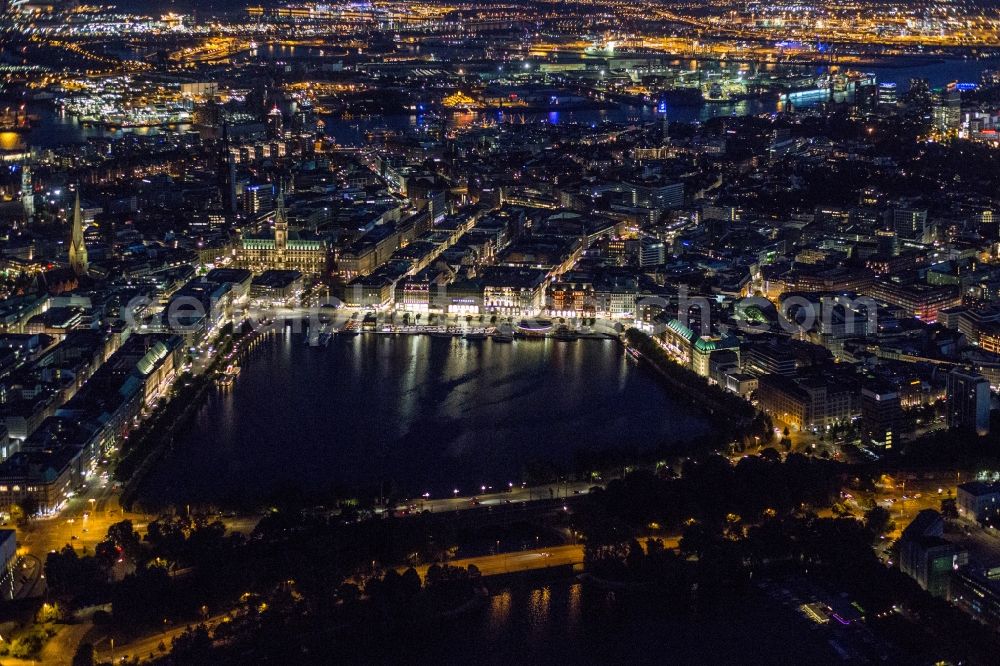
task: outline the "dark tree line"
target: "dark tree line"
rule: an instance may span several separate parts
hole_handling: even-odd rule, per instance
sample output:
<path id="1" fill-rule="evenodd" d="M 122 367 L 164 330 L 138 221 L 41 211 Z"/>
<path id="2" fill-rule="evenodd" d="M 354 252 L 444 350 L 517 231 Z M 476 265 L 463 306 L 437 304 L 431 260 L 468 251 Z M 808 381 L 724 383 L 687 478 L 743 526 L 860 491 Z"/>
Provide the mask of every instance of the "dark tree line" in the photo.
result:
<path id="1" fill-rule="evenodd" d="M 804 506 L 828 506 L 836 497 L 846 478 L 846 468 L 840 463 L 790 453 L 784 462 L 772 451 L 765 455 L 744 457 L 735 465 L 720 455 L 686 461 L 680 478 L 661 478 L 648 471 L 636 471 L 622 479 L 609 482 L 605 489 L 596 489 L 588 495 L 584 508 L 577 516 L 578 526 L 591 538 L 601 542 L 617 542 L 631 537 L 653 522 L 669 531 L 678 531 L 691 520 L 716 525 L 724 525 L 731 516 L 737 516 L 743 522 L 755 522 L 768 513 L 782 515 Z"/>

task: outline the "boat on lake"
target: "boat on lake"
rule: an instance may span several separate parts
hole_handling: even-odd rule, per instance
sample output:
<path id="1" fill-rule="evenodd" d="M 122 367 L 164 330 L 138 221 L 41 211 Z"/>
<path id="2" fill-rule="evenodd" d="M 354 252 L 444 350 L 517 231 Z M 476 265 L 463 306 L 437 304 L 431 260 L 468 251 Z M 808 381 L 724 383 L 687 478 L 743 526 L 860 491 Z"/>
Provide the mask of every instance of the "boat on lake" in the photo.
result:
<path id="1" fill-rule="evenodd" d="M 579 334 L 575 331 L 564 325 L 559 327 L 553 335 L 554 338 L 559 341 L 570 342 L 575 341 L 579 338 Z"/>
<path id="2" fill-rule="evenodd" d="M 514 340 L 514 329 L 509 323 L 503 322 L 493 331 L 492 338 L 493 342 L 504 343 L 512 343 Z"/>

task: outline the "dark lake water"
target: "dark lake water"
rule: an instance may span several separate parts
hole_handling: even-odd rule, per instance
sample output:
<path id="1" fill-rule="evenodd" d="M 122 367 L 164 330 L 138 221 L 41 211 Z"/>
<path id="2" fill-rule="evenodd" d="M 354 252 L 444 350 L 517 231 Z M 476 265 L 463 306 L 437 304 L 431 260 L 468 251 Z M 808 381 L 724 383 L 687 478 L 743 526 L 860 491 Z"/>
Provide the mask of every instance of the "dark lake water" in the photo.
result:
<path id="1" fill-rule="evenodd" d="M 306 347 L 301 335 L 283 331 L 262 342 L 242 363 L 242 372 L 232 388 L 222 389 L 208 400 L 190 431 L 176 442 L 175 450 L 147 477 L 142 496 L 156 502 L 224 503 L 266 497 L 273 489 L 291 486 L 322 492 L 339 487 L 399 487 L 413 497 L 427 491 L 439 497 L 457 490 L 470 495 L 484 485 L 499 487 L 523 481 L 532 465 L 551 461 L 570 471 L 583 451 L 621 450 L 630 456 L 707 431 L 705 420 L 667 394 L 656 375 L 628 358 L 615 340 L 583 340 L 572 342 L 518 340 L 512 344 L 373 334 L 336 338 L 326 347 Z"/>
<path id="2" fill-rule="evenodd" d="M 430 630 L 401 636 L 398 641 L 388 641 L 376 649 L 348 658 L 359 663 L 510 664 L 665 664 L 685 665 L 808 664 L 815 666 L 831 666 L 840 663 L 823 633 L 808 632 L 808 621 L 770 603 L 754 590 L 714 610 L 686 616 L 655 601 L 599 590 L 571 580 L 557 581 L 537 586 L 519 586 L 495 591 L 482 610 L 447 620 Z"/>

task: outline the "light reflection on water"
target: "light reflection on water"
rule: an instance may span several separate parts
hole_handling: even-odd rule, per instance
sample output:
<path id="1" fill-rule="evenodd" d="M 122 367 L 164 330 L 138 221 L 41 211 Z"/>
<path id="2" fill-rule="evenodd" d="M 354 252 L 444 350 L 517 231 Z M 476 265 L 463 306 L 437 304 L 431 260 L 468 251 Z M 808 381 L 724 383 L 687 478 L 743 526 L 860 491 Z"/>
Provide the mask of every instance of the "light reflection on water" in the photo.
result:
<path id="1" fill-rule="evenodd" d="M 546 583 L 511 582 L 511 588 L 497 589 L 482 612 L 452 619 L 429 639 L 423 635 L 407 645 L 406 656 L 416 663 L 469 663 L 469 657 L 475 655 L 474 663 L 491 664 L 544 663 L 577 664 L 726 664 L 809 664 L 813 666 L 831 666 L 841 663 L 822 636 L 803 631 L 802 619 L 751 591 L 725 600 L 709 609 L 699 612 L 691 604 L 667 605 L 660 594 L 632 595 L 605 591 L 572 579 L 559 579 Z"/>
<path id="2" fill-rule="evenodd" d="M 232 386 L 209 398 L 190 431 L 179 436 L 172 454 L 158 464 L 146 481 L 147 500 L 224 503 L 246 498 L 249 503 L 288 483 L 321 493 L 337 484 L 367 487 L 385 482 L 402 485 L 414 494 L 450 495 L 456 487 L 467 493 L 483 484 L 498 487 L 524 480 L 525 469 L 536 462 L 551 461 L 571 470 L 580 451 L 617 449 L 627 456 L 706 431 L 706 421 L 666 393 L 653 373 L 628 361 L 616 341 L 581 340 L 573 343 L 519 340 L 512 344 L 384 335 L 335 336 L 328 347 L 308 347 L 302 335 L 284 331 L 264 339 L 240 362 L 241 372 Z"/>
<path id="3" fill-rule="evenodd" d="M 954 59 L 913 64 L 899 67 L 859 65 L 856 69 L 876 74 L 879 81 L 893 81 L 905 89 L 910 78 L 925 78 L 935 87 L 955 80 L 977 82 L 983 69 L 997 68 L 1000 60 L 994 59 Z M 42 115 L 42 120 L 29 132 L 26 142 L 33 146 L 50 147 L 64 143 L 79 143 L 90 137 L 121 137 L 126 131 L 141 135 L 162 133 L 161 128 L 109 129 L 98 127 L 85 127 L 71 116 L 61 116 L 43 104 L 31 104 L 29 112 Z M 344 145 L 361 145 L 365 131 L 375 129 L 401 129 L 426 125 L 428 121 L 423 115 L 391 114 L 348 119 L 329 116 L 324 118 L 326 133 Z M 612 109 L 573 111 L 546 111 L 516 114 L 527 122 L 546 121 L 555 124 L 567 122 L 598 123 L 603 121 L 626 122 L 658 120 L 662 117 L 651 108 L 621 107 Z M 775 112 L 782 110 L 783 104 L 774 99 L 756 99 L 727 104 L 708 104 L 700 106 L 670 106 L 667 113 L 671 121 L 679 122 L 704 121 L 711 117 Z M 484 114 L 463 112 L 454 114 L 448 122 L 453 126 L 462 127 L 482 118 Z M 293 53 L 284 46 L 261 50 L 261 59 L 292 57 Z M 304 47 L 293 54 L 298 57 L 319 55 L 319 51 Z M 799 108 L 824 101 L 820 98 L 798 100 Z M 175 129 L 182 132 L 192 129 L 192 125 L 178 125 Z M 687 62 L 692 69 L 699 67 L 697 61 L 691 60 Z M 492 111 L 487 114 L 495 119 L 497 114 Z M 819 67 L 815 72 L 822 73 L 825 68 Z"/>
<path id="4" fill-rule="evenodd" d="M 508 589 L 501 592 L 491 597 L 489 613 L 487 624 L 493 634 L 499 634 L 498 629 L 506 625 L 510 618 L 512 595 Z"/>
<path id="5" fill-rule="evenodd" d="M 557 622 L 561 630 L 570 631 L 574 629 L 579 618 L 580 607 L 581 583 L 573 583 L 567 586 L 560 583 L 559 603 L 553 604 L 553 588 L 549 585 L 527 590 L 518 590 L 516 595 L 509 589 L 504 589 L 491 597 L 486 619 L 486 630 L 490 636 L 496 638 L 511 632 L 519 632 L 518 625 L 525 624 L 528 630 L 526 633 L 537 639 L 548 633 L 550 622 Z"/>
<path id="6" fill-rule="evenodd" d="M 579 621 L 581 609 L 581 584 L 577 584 L 570 587 L 569 593 L 568 610 L 568 621 L 574 625 Z"/>
<path id="7" fill-rule="evenodd" d="M 551 588 L 548 586 L 532 591 L 528 605 L 527 614 L 531 621 L 533 633 L 538 634 L 544 633 L 550 620 L 551 606 Z"/>
<path id="8" fill-rule="evenodd" d="M 481 616 L 469 616 L 452 629 L 442 643 L 459 642 L 452 647 L 459 653 L 463 650 L 462 643 L 478 644 L 483 643 L 497 647 L 488 663 L 511 663 L 520 658 L 536 663 L 558 657 L 568 663 L 599 663 L 617 653 L 616 663 L 625 663 L 633 648 L 629 634 L 637 630 L 631 616 L 640 608 L 644 618 L 652 618 L 663 610 L 643 602 L 636 606 L 617 597 L 614 593 L 587 586 L 573 579 L 557 579 L 547 583 L 529 584 L 513 583 L 513 587 L 496 590 Z M 613 638 L 620 632 L 625 632 L 617 639 Z"/>

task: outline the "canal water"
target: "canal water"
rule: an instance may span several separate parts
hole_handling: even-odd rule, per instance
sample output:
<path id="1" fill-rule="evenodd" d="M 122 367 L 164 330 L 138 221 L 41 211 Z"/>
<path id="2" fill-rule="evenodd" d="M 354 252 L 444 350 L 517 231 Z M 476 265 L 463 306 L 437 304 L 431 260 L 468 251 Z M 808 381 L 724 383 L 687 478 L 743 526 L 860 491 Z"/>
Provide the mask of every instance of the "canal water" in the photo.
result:
<path id="1" fill-rule="evenodd" d="M 337 489 L 400 489 L 413 497 L 429 491 L 435 497 L 479 492 L 483 485 L 499 488 L 529 480 L 533 471 L 552 464 L 567 472 L 611 450 L 615 461 L 635 462 L 640 454 L 707 432 L 708 423 L 665 392 L 657 376 L 628 357 L 614 340 L 519 340 L 509 344 L 416 336 L 361 335 L 334 338 L 327 347 L 307 347 L 302 335 L 284 331 L 267 338 L 242 361 L 242 372 L 231 388 L 221 388 L 207 402 L 191 428 L 176 441 L 174 450 L 148 476 L 139 495 L 147 501 L 234 504 L 264 501 L 274 492 L 297 488 L 322 494 Z"/>

